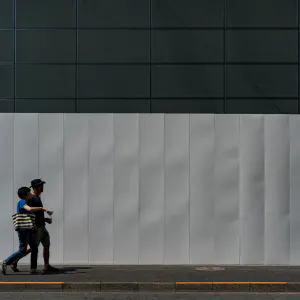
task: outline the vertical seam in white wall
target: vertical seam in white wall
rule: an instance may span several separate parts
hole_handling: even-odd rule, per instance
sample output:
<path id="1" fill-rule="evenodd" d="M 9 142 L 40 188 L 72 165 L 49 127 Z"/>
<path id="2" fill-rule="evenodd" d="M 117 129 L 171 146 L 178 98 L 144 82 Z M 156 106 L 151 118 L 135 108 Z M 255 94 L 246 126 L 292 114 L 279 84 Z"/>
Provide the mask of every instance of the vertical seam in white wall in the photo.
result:
<path id="1" fill-rule="evenodd" d="M 164 181 L 164 185 L 163 183 L 164 190 L 163 194 L 164 208 L 164 233 L 163 231 L 164 237 L 163 258 L 163 262 L 161 263 L 165 264 L 165 260 L 166 244 L 166 114 L 164 114 L 163 129 L 163 167 L 164 177 L 163 175 Z"/>
<path id="2" fill-rule="evenodd" d="M 13 214 L 14 212 L 15 206 L 14 202 L 15 188 L 15 113 L 13 113 L 13 185 L 12 198 L 12 202 Z M 13 237 L 13 245 L 12 254 L 14 251 L 15 247 L 14 236 L 14 232 L 15 234 L 14 230 L 12 233 Z"/>
<path id="3" fill-rule="evenodd" d="M 65 114 L 60 115 L 62 116 L 62 162 L 63 166 L 62 170 L 63 174 L 62 179 L 62 204 L 61 202 L 62 208 L 62 214 L 61 212 L 62 220 L 61 239 L 61 260 L 63 265 L 64 263 L 64 231 L 65 227 L 64 220 L 65 222 L 64 214 L 65 188 L 64 190 L 65 174 L 65 131 Z"/>
<path id="4" fill-rule="evenodd" d="M 12 198 L 13 214 L 14 212 L 14 206 L 15 184 L 15 122 L 16 102 L 16 56 L 17 58 L 16 51 L 16 0 L 13 0 L 13 26 L 14 42 L 13 46 L 15 47 L 13 48 L 14 54 L 14 82 L 13 80 L 14 86 L 14 104 L 13 123 L 13 171 L 13 189 Z M 13 236 L 13 245 L 12 254 L 14 251 L 14 230 L 12 234 Z"/>
<path id="5" fill-rule="evenodd" d="M 38 154 L 38 169 L 37 174 L 38 172 L 37 176 L 39 176 L 36 178 L 40 178 L 40 125 L 39 127 L 40 123 L 40 115 L 38 112 L 37 117 L 37 138 Z"/>
<path id="6" fill-rule="evenodd" d="M 263 184 L 264 192 L 263 190 L 264 196 L 264 210 L 263 214 L 264 222 L 264 229 L 263 233 L 264 233 L 263 239 L 264 243 L 263 254 L 263 263 L 265 266 L 265 250 L 266 242 L 265 244 L 266 226 L 266 218 L 265 214 L 266 210 L 266 173 L 266 162 L 265 141 L 265 137 L 266 119 L 264 114 L 263 116 L 263 150 L 264 164 L 264 168 L 263 172 L 264 172 L 263 182 L 264 180 Z"/>
<path id="7" fill-rule="evenodd" d="M 241 187 L 240 182 L 241 182 L 240 178 L 241 170 L 241 118 L 242 117 L 238 116 L 238 195 L 239 211 L 238 209 L 239 214 L 238 218 L 239 230 L 239 246 L 238 244 L 239 250 L 239 264 L 241 264 L 241 238 L 242 240 L 241 234 L 241 230 L 242 226 L 241 221 Z"/>
<path id="8" fill-rule="evenodd" d="M 213 221 L 213 259 L 215 261 L 215 221 L 215 198 L 216 192 L 215 194 L 216 186 L 215 174 L 216 170 L 216 116 L 214 113 L 213 118 L 214 125 L 213 123 L 214 128 L 213 133 L 214 134 L 213 139 L 213 183 L 214 187 L 212 193 L 213 209 L 213 213 L 212 217 Z"/>
<path id="9" fill-rule="evenodd" d="M 16 16 L 17 4 L 17 0 L 13 0 L 13 26 L 14 42 L 13 46 L 14 56 L 14 61 L 13 59 L 14 66 L 13 64 L 14 71 L 13 76 L 14 74 L 14 79 L 13 84 L 14 90 L 13 95 L 14 93 L 14 113 L 16 113 L 17 107 L 17 103 L 16 99 L 17 93 L 16 94 L 17 88 L 17 82 L 16 78 L 17 78 L 16 74 L 17 64 L 16 65 L 17 59 L 17 33 L 16 26 L 17 28 Z"/>
<path id="10" fill-rule="evenodd" d="M 288 120 L 288 127 L 289 145 L 288 143 L 289 151 L 289 179 L 288 177 L 289 183 L 288 182 L 289 189 L 289 254 L 288 263 L 290 266 L 291 262 L 291 142 L 290 125 L 290 121 L 291 117 L 289 116 L 287 116 Z"/>
<path id="11" fill-rule="evenodd" d="M 188 166 L 189 170 L 188 177 L 188 192 L 189 210 L 189 240 L 188 244 L 189 250 L 189 264 L 191 264 L 191 201 L 190 197 L 191 193 L 191 186 L 190 181 L 191 175 L 190 168 L 191 162 L 190 158 L 191 150 L 191 114 L 189 114 L 189 122 L 188 139 L 189 139 L 188 144 L 188 156 L 189 154 L 188 161 Z"/>
<path id="12" fill-rule="evenodd" d="M 86 189 L 87 187 L 87 213 L 88 211 L 87 220 L 88 224 L 87 229 L 87 243 L 88 261 L 89 266 L 90 264 L 90 230 L 91 223 L 90 225 L 90 181 L 89 179 L 91 178 L 90 173 L 90 148 L 91 150 L 90 143 L 90 121 L 91 115 L 87 115 L 87 114 L 83 117 L 87 117 L 87 143 L 88 159 L 87 163 L 88 165 L 87 184 Z"/>
<path id="13" fill-rule="evenodd" d="M 137 115 L 138 119 L 138 260 L 137 260 L 139 265 L 140 263 L 140 248 L 141 250 L 140 243 L 140 218 L 141 208 L 140 189 L 140 181 L 141 183 L 140 176 L 140 140 L 141 142 L 140 133 L 140 114 Z"/>
<path id="14" fill-rule="evenodd" d="M 37 177 L 36 176 L 36 175 L 33 177 L 38 178 L 40 178 L 40 131 L 39 126 L 40 118 L 40 114 L 38 113 L 33 116 L 37 116 L 37 153 L 38 151 L 37 156 Z M 44 201 L 43 199 L 42 197 L 42 201 Z M 34 119 L 35 121 L 35 118 Z"/>
<path id="15" fill-rule="evenodd" d="M 112 209 L 113 207 L 112 214 L 112 218 L 113 236 L 113 254 L 112 256 L 113 264 L 115 264 L 115 223 L 114 225 L 115 217 L 115 115 L 113 112 L 112 116 L 113 142 L 113 200 Z"/>

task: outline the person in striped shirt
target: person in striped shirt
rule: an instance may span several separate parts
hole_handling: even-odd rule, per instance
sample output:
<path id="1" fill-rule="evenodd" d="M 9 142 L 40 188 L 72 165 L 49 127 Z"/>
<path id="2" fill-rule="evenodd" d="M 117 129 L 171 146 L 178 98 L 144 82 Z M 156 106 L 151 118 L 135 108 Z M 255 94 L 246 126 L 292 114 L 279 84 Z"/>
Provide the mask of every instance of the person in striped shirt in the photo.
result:
<path id="1" fill-rule="evenodd" d="M 38 248 L 36 232 L 36 228 L 30 229 L 25 229 L 18 230 L 19 244 L 19 250 L 11 255 L 7 259 L 0 261 L 1 269 L 1 273 L 6 276 L 6 269 L 8 265 L 12 265 L 16 261 L 27 255 L 27 247 L 29 244 L 31 251 L 31 261 L 30 274 L 37 274 L 37 264 Z M 32 214 L 38 211 L 47 211 L 47 209 L 40 207 L 32 207 L 28 206 L 28 201 L 32 198 L 32 194 L 30 193 L 30 189 L 27 187 L 21 187 L 18 191 L 18 195 L 20 199 L 17 205 L 17 214 Z"/>

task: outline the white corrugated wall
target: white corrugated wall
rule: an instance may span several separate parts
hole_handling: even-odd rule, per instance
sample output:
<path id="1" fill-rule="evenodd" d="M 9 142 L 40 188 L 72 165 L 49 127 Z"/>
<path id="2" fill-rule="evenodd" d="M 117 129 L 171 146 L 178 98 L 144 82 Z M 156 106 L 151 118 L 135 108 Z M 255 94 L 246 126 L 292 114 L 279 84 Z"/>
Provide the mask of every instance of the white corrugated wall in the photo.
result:
<path id="1" fill-rule="evenodd" d="M 89 114 L 0 114 L 0 237 L 0 256 L 4 258 L 18 248 L 17 235 L 13 230 L 11 217 L 18 201 L 16 191 L 20 186 L 27 185 L 38 176 L 47 182 L 43 196 L 44 206 L 55 211 L 52 225 L 47 225 L 51 235 L 51 260 L 53 264 L 287 264 L 300 264 L 300 117 L 284 115 L 235 115 Z"/>

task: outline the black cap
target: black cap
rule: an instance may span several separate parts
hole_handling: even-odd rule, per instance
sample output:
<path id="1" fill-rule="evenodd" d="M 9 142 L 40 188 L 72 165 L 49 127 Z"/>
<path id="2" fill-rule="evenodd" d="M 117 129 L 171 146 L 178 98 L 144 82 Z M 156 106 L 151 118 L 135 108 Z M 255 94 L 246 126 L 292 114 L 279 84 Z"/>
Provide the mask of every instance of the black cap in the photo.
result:
<path id="1" fill-rule="evenodd" d="M 40 180 L 42 179 L 35 179 L 31 181 L 31 186 L 29 187 L 36 187 L 44 184 L 47 182 Z"/>

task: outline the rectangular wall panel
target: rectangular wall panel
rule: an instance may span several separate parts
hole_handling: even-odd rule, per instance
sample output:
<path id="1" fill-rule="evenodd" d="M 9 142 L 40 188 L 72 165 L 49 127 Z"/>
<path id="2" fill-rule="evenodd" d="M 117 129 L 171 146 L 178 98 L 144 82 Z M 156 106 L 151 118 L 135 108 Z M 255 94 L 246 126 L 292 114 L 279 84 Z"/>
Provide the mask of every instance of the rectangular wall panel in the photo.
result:
<path id="1" fill-rule="evenodd" d="M 164 264 L 189 264 L 189 176 L 189 115 L 165 115 L 165 241 Z"/>
<path id="2" fill-rule="evenodd" d="M 42 196 L 43 206 L 54 211 L 52 218 L 52 224 L 46 225 L 51 237 L 51 245 L 50 262 L 53 264 L 61 264 L 63 261 L 63 205 L 64 198 L 63 193 L 64 188 L 63 185 L 63 114 L 39 114 L 39 134 L 38 138 L 39 142 L 39 175 L 42 180 L 46 181 L 44 188 L 44 192 Z M 41 263 L 43 262 L 42 254 L 38 256 Z M 44 217 L 48 217 L 46 213 Z"/>
<path id="3" fill-rule="evenodd" d="M 0 114 L 0 175 L 1 197 L 0 203 L 5 209 L 0 209 L 0 234 L 2 241 L 0 244 L 0 252 L 2 256 L 2 259 L 6 258 L 13 253 L 16 248 L 13 244 L 16 234 L 13 227 L 12 218 L 12 214 L 16 212 L 16 203 L 18 199 L 17 194 L 14 188 L 14 154 L 13 150 L 14 146 L 14 114 Z"/>
<path id="4" fill-rule="evenodd" d="M 88 174 L 89 166 L 89 161 L 88 157 L 89 153 L 88 147 L 89 145 L 88 116 L 83 114 L 78 115 L 74 114 L 69 114 L 64 116 L 64 211 L 64 231 L 63 238 L 64 242 L 63 259 L 65 264 L 86 264 L 88 261 L 88 242 L 90 237 L 89 232 L 89 225 L 88 206 L 89 192 L 88 188 L 89 178 Z"/>
<path id="5" fill-rule="evenodd" d="M 17 190 L 22 186 L 30 186 L 30 182 L 34 179 L 39 177 L 38 170 L 39 154 L 38 131 L 38 114 L 15 114 L 14 131 L 14 198 L 15 207 L 18 201 L 18 198 L 16 194 Z M 19 245 L 17 234 L 14 234 L 14 250 L 17 250 Z M 28 256 L 20 260 L 20 264 L 28 264 L 30 260 L 30 256 Z M 40 246 L 39 251 L 39 257 L 42 257 L 42 249 Z"/>
<path id="6" fill-rule="evenodd" d="M 114 137 L 113 114 L 96 115 L 92 114 L 89 117 L 89 133 L 90 137 L 89 142 L 89 193 L 88 191 L 89 199 L 89 264 L 113 264 L 113 246 L 114 248 L 113 221 L 114 181 Z"/>
<path id="7" fill-rule="evenodd" d="M 290 173 L 289 162 L 290 158 L 289 145 L 289 116 L 265 116 L 265 233 L 264 237 L 265 245 L 265 264 L 289 264 L 290 242 Z"/>
<path id="8" fill-rule="evenodd" d="M 230 264 L 239 264 L 239 174 L 239 117 L 232 115 L 227 116 L 221 115 L 215 115 L 215 162 L 214 185 L 214 247 L 215 263 Z"/>
<path id="9" fill-rule="evenodd" d="M 114 116 L 114 264 L 138 264 L 139 226 L 139 115 L 120 114 Z"/>
<path id="10" fill-rule="evenodd" d="M 290 257 L 289 264 L 296 265 L 300 265 L 300 220 L 299 216 L 300 208 L 300 203 L 299 199 L 300 195 L 300 135 L 300 119 L 298 115 L 289 117 L 290 145 Z"/>
<path id="11" fill-rule="evenodd" d="M 139 264 L 162 264 L 164 252 L 164 115 L 149 114 L 140 116 L 140 157 L 139 161 L 140 177 L 140 190 L 139 194 L 140 204 L 139 243 Z"/>
<path id="12" fill-rule="evenodd" d="M 0 221 L 2 236 L 8 242 L 0 245 L 3 259 L 17 249 L 19 244 L 11 219 L 18 201 L 17 189 L 22 186 L 29 186 L 32 179 L 40 178 L 46 181 L 42 200 L 45 207 L 54 210 L 53 223 L 47 225 L 51 238 L 51 253 L 50 262 L 55 265 L 106 264 L 270 264 L 298 265 L 300 261 L 299 204 L 300 191 L 299 187 L 300 120 L 299 116 L 275 115 L 234 115 L 90 114 L 0 114 L 0 187 L 3 196 L 1 202 L 10 212 L 2 215 Z M 39 266 L 43 266 L 43 247 L 39 247 Z M 19 264 L 29 264 L 29 256 L 21 260 Z"/>
<path id="13" fill-rule="evenodd" d="M 190 204 L 190 264 L 214 264 L 214 244 L 213 227 L 214 221 L 213 217 L 214 201 L 213 195 L 214 157 L 214 115 L 191 115 L 190 120 Z"/>
<path id="14" fill-rule="evenodd" d="M 263 115 L 244 115 L 240 117 L 240 177 L 239 175 L 240 188 L 240 264 L 264 264 L 264 176 L 264 119 Z"/>

